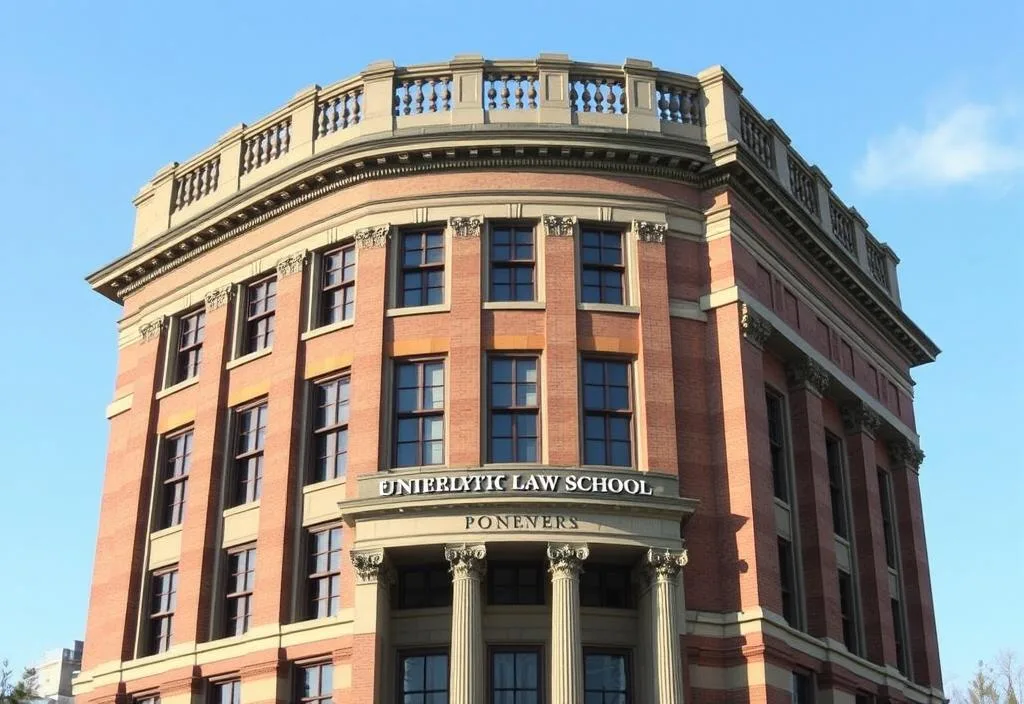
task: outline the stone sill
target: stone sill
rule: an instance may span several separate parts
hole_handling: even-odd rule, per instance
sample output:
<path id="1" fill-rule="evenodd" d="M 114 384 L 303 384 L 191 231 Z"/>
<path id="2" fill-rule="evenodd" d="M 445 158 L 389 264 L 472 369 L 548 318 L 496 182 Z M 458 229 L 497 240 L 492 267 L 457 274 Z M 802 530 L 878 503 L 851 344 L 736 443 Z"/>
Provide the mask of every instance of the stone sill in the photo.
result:
<path id="1" fill-rule="evenodd" d="M 623 314 L 636 315 L 640 315 L 640 310 L 639 306 L 599 303 L 588 303 L 582 302 L 577 305 L 579 311 L 594 312 L 599 312 Z"/>
<path id="2" fill-rule="evenodd" d="M 341 321 L 327 325 L 318 327 L 301 334 L 300 339 L 304 341 L 354 326 L 355 321 L 354 317 L 350 319 Z"/>
<path id="3" fill-rule="evenodd" d="M 486 301 L 482 303 L 483 310 L 544 310 L 546 306 L 545 301 Z"/>
<path id="4" fill-rule="evenodd" d="M 162 399 L 198 383 L 199 379 L 199 375 L 198 374 L 190 378 L 161 390 L 156 393 L 155 397 L 156 401 Z"/>
<path id="5" fill-rule="evenodd" d="M 247 363 L 266 356 L 272 353 L 273 349 L 272 347 L 266 347 L 256 351 L 236 358 L 226 363 L 225 368 L 229 370 L 239 367 Z"/>
<path id="6" fill-rule="evenodd" d="M 385 313 L 386 317 L 399 317 L 413 315 L 428 314 L 446 312 L 450 312 L 450 303 L 437 304 L 421 306 L 401 307 L 395 307 L 387 309 Z"/>

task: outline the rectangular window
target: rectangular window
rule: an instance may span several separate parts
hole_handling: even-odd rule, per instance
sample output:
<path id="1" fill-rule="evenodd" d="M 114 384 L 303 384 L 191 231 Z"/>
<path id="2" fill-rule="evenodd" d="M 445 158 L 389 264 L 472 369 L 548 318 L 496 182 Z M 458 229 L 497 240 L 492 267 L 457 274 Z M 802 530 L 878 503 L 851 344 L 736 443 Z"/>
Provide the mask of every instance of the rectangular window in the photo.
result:
<path id="1" fill-rule="evenodd" d="M 201 363 L 205 323 L 205 310 L 199 310 L 181 317 L 178 322 L 178 331 L 175 361 L 174 383 L 182 382 L 199 374 Z"/>
<path id="2" fill-rule="evenodd" d="M 146 696 L 133 696 L 130 700 L 135 704 L 160 704 L 160 699 L 158 695 L 148 695 Z"/>
<path id="3" fill-rule="evenodd" d="M 496 704 L 539 704 L 541 697 L 540 654 L 537 649 L 511 648 L 502 648 L 491 651 L 491 703 Z"/>
<path id="4" fill-rule="evenodd" d="M 538 360 L 534 357 L 501 357 L 491 358 L 489 371 L 490 391 L 489 399 L 490 411 L 490 441 L 489 462 L 538 462 L 539 428 Z"/>
<path id="5" fill-rule="evenodd" d="M 246 290 L 246 300 L 244 348 L 243 353 L 247 354 L 272 346 L 273 341 L 276 295 L 276 278 L 271 277 L 249 285 Z"/>
<path id="6" fill-rule="evenodd" d="M 399 658 L 400 700 L 403 704 L 447 704 L 449 677 L 447 652 L 418 654 L 401 654 Z"/>
<path id="7" fill-rule="evenodd" d="M 398 573 L 398 609 L 435 608 L 446 607 L 452 605 L 452 581 L 446 567 L 438 565 L 409 568 L 399 568 Z"/>
<path id="8" fill-rule="evenodd" d="M 877 474 L 878 478 L 879 492 L 882 513 L 883 531 L 885 543 L 886 557 L 888 568 L 897 569 L 898 564 L 897 557 L 896 531 L 892 499 L 892 488 L 889 474 L 883 470 L 879 469 Z"/>
<path id="9" fill-rule="evenodd" d="M 355 292 L 355 248 L 353 244 L 326 252 L 322 259 L 322 274 L 320 283 L 318 325 L 322 326 L 353 319 L 354 314 Z"/>
<path id="10" fill-rule="evenodd" d="M 267 403 L 263 403 L 236 411 L 236 438 L 234 455 L 232 507 L 255 501 L 260 498 L 263 472 L 263 456 L 267 419 Z"/>
<path id="11" fill-rule="evenodd" d="M 584 465 L 598 465 L 632 466 L 632 405 L 629 362 L 603 359 L 583 359 L 584 452 Z"/>
<path id="12" fill-rule="evenodd" d="M 158 529 L 162 529 L 181 524 L 184 516 L 187 483 L 190 467 L 193 437 L 193 430 L 187 431 L 164 439 L 164 455 L 162 479 L 162 486 L 160 490 L 161 503 L 160 514 L 157 520 Z"/>
<path id="13" fill-rule="evenodd" d="M 395 440 L 394 447 L 396 467 L 439 465 L 444 464 L 444 399 L 445 393 L 444 374 L 444 362 L 436 359 L 397 363 L 395 370 Z"/>
<path id="14" fill-rule="evenodd" d="M 241 635 L 247 632 L 250 625 L 251 617 L 256 555 L 256 550 L 253 546 L 228 553 L 227 568 L 225 636 Z"/>
<path id="15" fill-rule="evenodd" d="M 630 680 L 629 665 L 626 654 L 588 650 L 584 654 L 584 704 L 627 704 L 630 700 Z"/>
<path id="16" fill-rule="evenodd" d="M 849 512 L 847 498 L 842 442 L 838 437 L 826 432 L 825 436 L 827 461 L 829 477 L 832 516 L 834 533 L 845 540 L 850 538 L 849 523 Z"/>
<path id="17" fill-rule="evenodd" d="M 535 258 L 534 229 L 527 227 L 502 226 L 493 228 L 490 234 L 490 301 L 535 301 Z"/>
<path id="18" fill-rule="evenodd" d="M 797 596 L 795 561 L 792 544 L 781 536 L 778 540 L 778 555 L 783 615 L 789 625 L 799 628 L 799 614 Z"/>
<path id="19" fill-rule="evenodd" d="M 843 639 L 848 651 L 855 654 L 859 652 L 858 645 L 858 634 L 854 586 L 852 576 L 839 569 L 838 574 L 839 597 L 840 601 L 843 635 Z"/>
<path id="20" fill-rule="evenodd" d="M 231 680 L 213 684 L 211 692 L 212 693 L 211 704 L 241 704 L 241 685 L 240 680 Z"/>
<path id="21" fill-rule="evenodd" d="M 308 606 L 308 618 L 316 619 L 334 616 L 338 613 L 340 606 L 341 555 L 342 549 L 342 531 L 340 527 L 331 527 L 309 533 Z"/>
<path id="22" fill-rule="evenodd" d="M 591 607 L 625 609 L 633 607 L 630 567 L 620 565 L 594 564 L 587 565 L 580 578 L 580 606 Z"/>
<path id="23" fill-rule="evenodd" d="M 348 428 L 350 405 L 350 378 L 347 374 L 337 378 L 319 382 L 314 384 L 314 417 L 313 428 L 314 464 L 311 478 L 314 483 L 345 477 L 347 472 L 348 448 Z"/>
<path id="24" fill-rule="evenodd" d="M 149 640 L 148 654 L 162 653 L 169 649 L 173 638 L 173 618 L 176 605 L 176 593 L 178 577 L 177 567 L 172 569 L 159 571 L 152 574 L 150 583 Z"/>
<path id="25" fill-rule="evenodd" d="M 301 704 L 333 704 L 333 663 L 323 663 L 299 668 L 299 681 L 298 699 Z"/>
<path id="26" fill-rule="evenodd" d="M 907 655 L 906 646 L 907 644 L 903 609 L 901 602 L 897 599 L 891 599 L 891 612 L 895 639 L 896 659 L 897 668 L 899 672 L 905 675 L 907 674 Z"/>
<path id="27" fill-rule="evenodd" d="M 623 248 L 624 237 L 622 231 L 591 229 L 583 229 L 581 241 L 581 301 L 587 303 L 624 304 L 625 300 L 624 286 L 625 278 L 625 262 Z"/>
<path id="28" fill-rule="evenodd" d="M 510 564 L 495 563 L 488 566 L 487 574 L 490 603 L 494 605 L 541 605 L 544 601 L 544 582 L 542 569 L 538 565 L 524 564 Z"/>
<path id="29" fill-rule="evenodd" d="M 810 674 L 794 672 L 792 676 L 792 691 L 791 700 L 793 704 L 813 704 L 814 700 L 814 692 L 812 680 Z"/>
<path id="30" fill-rule="evenodd" d="M 444 229 L 430 229 L 428 230 L 402 232 L 401 238 L 401 262 L 399 298 L 401 307 L 410 307 L 440 304 L 444 302 L 444 278 L 445 272 Z"/>
<path id="31" fill-rule="evenodd" d="M 774 496 L 778 499 L 790 504 L 785 416 L 785 407 L 783 397 L 771 391 L 766 391 L 766 398 L 769 447 Z"/>

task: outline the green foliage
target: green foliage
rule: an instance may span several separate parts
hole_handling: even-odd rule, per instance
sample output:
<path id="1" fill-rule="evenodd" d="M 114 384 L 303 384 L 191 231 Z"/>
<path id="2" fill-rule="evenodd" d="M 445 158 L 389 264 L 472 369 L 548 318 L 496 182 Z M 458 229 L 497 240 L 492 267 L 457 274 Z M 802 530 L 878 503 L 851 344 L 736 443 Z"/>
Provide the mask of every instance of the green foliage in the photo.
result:
<path id="1" fill-rule="evenodd" d="M 8 660 L 4 659 L 0 664 L 0 704 L 23 704 L 37 698 L 37 676 L 34 668 L 25 668 L 19 680 L 15 681 Z"/>
<path id="2" fill-rule="evenodd" d="M 1018 693 L 1024 691 L 1024 669 L 1015 653 L 1003 652 L 997 658 L 994 666 L 979 661 L 975 674 L 964 690 L 954 688 L 948 693 L 951 704 L 1021 704 Z"/>

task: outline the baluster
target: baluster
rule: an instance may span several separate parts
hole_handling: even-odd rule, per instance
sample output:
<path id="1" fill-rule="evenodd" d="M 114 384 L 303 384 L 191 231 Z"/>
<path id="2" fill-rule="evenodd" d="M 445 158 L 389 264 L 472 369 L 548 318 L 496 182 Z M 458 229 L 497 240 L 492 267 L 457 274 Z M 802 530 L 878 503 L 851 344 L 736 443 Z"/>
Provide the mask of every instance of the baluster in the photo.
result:
<path id="1" fill-rule="evenodd" d="M 436 102 L 435 87 L 436 83 L 435 79 L 426 79 L 422 87 L 423 99 L 426 112 L 430 112 L 432 113 L 436 111 Z"/>
<path id="2" fill-rule="evenodd" d="M 617 84 L 619 88 L 619 106 L 620 114 L 627 114 L 627 106 L 626 102 L 627 100 L 626 85 L 623 81 L 618 81 Z"/>
<path id="3" fill-rule="evenodd" d="M 695 107 L 693 97 L 694 97 L 694 93 L 688 90 L 683 92 L 683 121 L 688 124 L 695 124 Z"/>
<path id="4" fill-rule="evenodd" d="M 500 96 L 501 103 L 500 105 L 500 109 L 505 110 L 509 109 L 509 99 L 510 93 L 508 85 L 508 75 L 501 75 L 500 78 L 501 83 Z"/>
<path id="5" fill-rule="evenodd" d="M 323 102 L 318 104 L 317 109 L 317 137 L 324 137 L 327 133 L 327 127 L 328 119 L 327 112 L 328 102 Z"/>
<path id="6" fill-rule="evenodd" d="M 175 180 L 174 199 L 174 210 L 180 210 L 183 206 L 183 195 L 182 180 L 180 177 Z"/>
<path id="7" fill-rule="evenodd" d="M 533 78 L 528 78 L 528 88 L 527 95 L 529 102 L 529 109 L 533 110 L 537 108 L 537 100 L 536 102 L 537 95 L 536 82 Z"/>
<path id="8" fill-rule="evenodd" d="M 410 82 L 406 80 L 402 82 L 402 96 L 401 100 L 403 108 L 402 113 L 404 115 L 409 115 L 411 110 L 410 104 L 412 102 Z"/>
<path id="9" fill-rule="evenodd" d="M 212 176 L 211 180 L 212 184 L 211 190 L 216 190 L 218 184 L 219 178 L 219 166 L 220 162 L 219 158 L 213 162 L 211 168 Z"/>
<path id="10" fill-rule="evenodd" d="M 573 80 L 570 84 L 570 95 L 569 93 L 571 112 L 577 112 L 578 108 L 577 102 L 579 97 L 577 90 L 577 81 Z"/>
<path id="11" fill-rule="evenodd" d="M 679 90 L 676 88 L 671 88 L 671 95 L 669 105 L 670 117 L 669 119 L 674 122 L 679 121 L 680 107 Z"/>
<path id="12" fill-rule="evenodd" d="M 352 116 L 349 124 L 358 124 L 361 119 L 361 113 L 360 98 L 362 95 L 362 89 L 358 89 L 352 93 L 352 110 L 351 114 Z"/>
<path id="13" fill-rule="evenodd" d="M 606 80 L 598 78 L 594 80 L 595 88 L 594 94 L 595 108 L 595 112 L 602 113 L 605 111 L 604 102 L 605 98 L 604 91 Z"/>
<path id="14" fill-rule="evenodd" d="M 271 138 L 272 132 L 269 130 L 264 130 L 257 137 L 259 147 L 259 151 L 257 157 L 257 167 L 263 165 L 269 161 L 271 149 Z"/>
<path id="15" fill-rule="evenodd" d="M 450 102 L 449 79 L 445 78 L 440 81 L 440 109 L 442 112 L 446 112 L 450 110 Z"/>
<path id="16" fill-rule="evenodd" d="M 423 79 L 416 79 L 413 81 L 414 89 L 412 100 L 413 101 L 412 114 L 417 115 L 422 114 L 424 110 L 423 101 L 424 97 L 423 92 Z"/>
<path id="17" fill-rule="evenodd" d="M 668 120 L 668 108 L 669 104 L 664 87 L 664 86 L 658 88 L 658 100 L 659 116 L 661 120 Z"/>
<path id="18" fill-rule="evenodd" d="M 520 110 L 525 109 L 525 104 L 523 100 L 524 92 L 522 85 L 523 76 L 512 76 L 515 83 L 514 100 L 514 104 L 515 108 Z"/>
<path id="19" fill-rule="evenodd" d="M 290 147 L 290 122 L 286 122 L 283 126 L 282 131 L 282 139 L 283 153 L 287 153 Z"/>
<path id="20" fill-rule="evenodd" d="M 589 89 L 590 81 L 585 79 L 581 81 L 583 90 L 581 97 L 584 112 L 591 112 L 591 96 Z"/>

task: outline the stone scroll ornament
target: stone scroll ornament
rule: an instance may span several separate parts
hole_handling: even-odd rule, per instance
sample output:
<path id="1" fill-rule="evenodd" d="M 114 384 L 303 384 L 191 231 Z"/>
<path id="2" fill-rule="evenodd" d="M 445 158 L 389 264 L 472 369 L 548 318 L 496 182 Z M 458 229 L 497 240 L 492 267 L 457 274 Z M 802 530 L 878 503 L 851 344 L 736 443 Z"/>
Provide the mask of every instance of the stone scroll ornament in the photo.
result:
<path id="1" fill-rule="evenodd" d="M 589 555 L 589 550 L 587 546 L 564 544 L 566 545 L 552 545 L 547 548 L 547 556 L 550 562 L 550 571 L 555 574 L 578 574 L 582 567 L 582 563 Z"/>
<path id="2" fill-rule="evenodd" d="M 358 576 L 361 582 L 387 581 L 380 578 L 387 576 L 387 569 L 384 563 L 384 550 L 370 550 L 372 551 L 351 552 L 351 560 Z"/>
<path id="3" fill-rule="evenodd" d="M 354 239 L 358 248 L 363 249 L 370 249 L 381 248 L 385 246 L 389 237 L 391 228 L 390 224 L 383 224 L 357 230 L 354 235 Z"/>
<path id="4" fill-rule="evenodd" d="M 466 577 L 481 577 L 484 570 L 484 560 L 486 556 L 486 548 L 482 545 L 460 545 L 458 546 L 446 546 L 445 551 L 445 558 L 450 564 L 452 573 L 455 578 Z"/>
<path id="5" fill-rule="evenodd" d="M 460 238 L 476 238 L 480 237 L 484 220 L 482 216 L 473 216 L 471 217 L 453 217 L 449 219 L 449 226 L 452 230 L 455 237 Z"/>
<path id="6" fill-rule="evenodd" d="M 652 579 L 658 579 L 669 580 L 674 579 L 688 562 L 688 553 L 685 548 L 680 551 L 658 550 L 651 548 L 645 558 L 645 565 L 649 574 Z"/>

